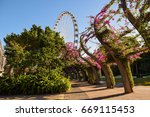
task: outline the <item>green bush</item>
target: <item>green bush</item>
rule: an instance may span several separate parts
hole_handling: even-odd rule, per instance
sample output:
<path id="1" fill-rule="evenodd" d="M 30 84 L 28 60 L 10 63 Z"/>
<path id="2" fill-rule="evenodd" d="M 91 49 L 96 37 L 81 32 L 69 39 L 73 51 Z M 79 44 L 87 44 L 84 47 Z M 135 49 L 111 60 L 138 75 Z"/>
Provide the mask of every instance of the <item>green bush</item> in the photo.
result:
<path id="1" fill-rule="evenodd" d="M 13 95 L 14 94 L 48 94 L 59 93 L 64 92 L 70 89 L 70 83 L 69 79 L 66 78 L 59 73 L 58 74 L 57 70 L 52 70 L 48 75 L 44 75 L 38 74 L 34 75 L 28 74 L 30 75 L 21 75 L 14 77 L 9 77 L 5 76 L 1 78 L 0 79 L 0 94 L 6 95 L 9 94 Z"/>
<path id="2" fill-rule="evenodd" d="M 59 33 L 53 31 L 48 27 L 47 26 L 44 30 L 39 26 L 33 25 L 31 29 L 27 30 L 26 28 L 21 34 L 16 34 L 12 33 L 12 34 L 6 36 L 5 40 L 6 44 L 5 49 L 5 53 L 7 61 L 7 63 L 5 66 L 4 76 L 0 79 L 0 94 L 45 94 L 58 93 L 63 92 L 69 90 L 70 86 L 70 84 L 69 79 L 65 78 L 62 74 L 61 72 L 65 62 L 60 57 L 62 51 L 59 50 L 61 50 L 65 47 L 64 38 L 60 37 Z M 12 67 L 13 69 L 13 73 L 10 72 Z"/>

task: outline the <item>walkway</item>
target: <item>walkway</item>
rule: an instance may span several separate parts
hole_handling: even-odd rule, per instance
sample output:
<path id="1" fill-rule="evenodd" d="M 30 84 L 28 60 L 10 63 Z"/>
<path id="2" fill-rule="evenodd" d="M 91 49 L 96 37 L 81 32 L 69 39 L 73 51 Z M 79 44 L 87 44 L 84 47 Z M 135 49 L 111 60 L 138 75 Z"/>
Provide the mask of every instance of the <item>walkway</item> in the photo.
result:
<path id="1" fill-rule="evenodd" d="M 16 96 L 18 95 L 12 96 L 0 96 L 0 100 L 35 100 L 84 100 L 82 99 L 91 100 L 103 100 L 101 99 L 108 100 L 150 100 L 150 86 L 135 86 L 134 89 L 134 93 L 128 94 L 124 94 L 124 90 L 123 87 L 117 87 L 113 89 L 107 89 L 106 87 L 99 85 L 89 85 L 89 84 L 85 82 L 81 82 L 73 81 L 72 84 L 72 88 L 71 90 L 67 92 L 62 94 L 48 95 L 30 95 L 26 96 L 22 95 Z"/>

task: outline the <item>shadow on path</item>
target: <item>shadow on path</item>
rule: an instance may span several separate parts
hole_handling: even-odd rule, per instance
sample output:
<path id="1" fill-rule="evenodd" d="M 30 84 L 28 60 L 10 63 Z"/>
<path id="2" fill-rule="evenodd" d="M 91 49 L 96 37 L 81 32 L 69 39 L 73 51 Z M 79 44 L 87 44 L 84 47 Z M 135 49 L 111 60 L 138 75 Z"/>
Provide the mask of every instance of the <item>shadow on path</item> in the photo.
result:
<path id="1" fill-rule="evenodd" d="M 70 86 L 75 87 L 83 87 L 92 86 L 89 84 L 73 84 Z"/>
<path id="2" fill-rule="evenodd" d="M 91 92 L 104 90 L 109 90 L 107 88 L 103 88 L 101 89 L 90 90 L 86 90 L 82 91 L 81 90 L 76 92 L 67 92 L 64 94 L 69 94 L 78 93 L 82 93 Z"/>
<path id="3" fill-rule="evenodd" d="M 50 96 L 48 95 L 9 95 L 11 96 L 6 95 L 4 96 L 0 96 L 0 100 L 45 100 L 48 99 L 44 96 Z"/>
<path id="4" fill-rule="evenodd" d="M 121 93 L 117 94 L 111 95 L 99 97 L 87 99 L 84 100 L 100 100 L 109 98 L 122 96 L 126 94 L 124 93 Z"/>

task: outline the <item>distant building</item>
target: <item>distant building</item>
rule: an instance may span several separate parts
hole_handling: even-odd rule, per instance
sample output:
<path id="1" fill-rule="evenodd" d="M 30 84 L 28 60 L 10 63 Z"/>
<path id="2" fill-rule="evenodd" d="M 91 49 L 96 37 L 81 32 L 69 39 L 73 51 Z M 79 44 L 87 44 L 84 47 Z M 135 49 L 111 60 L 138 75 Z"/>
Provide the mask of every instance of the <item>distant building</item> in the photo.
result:
<path id="1" fill-rule="evenodd" d="M 1 76 L 4 70 L 4 67 L 6 63 L 6 57 L 4 56 L 4 52 L 1 42 L 0 43 L 0 76 Z"/>

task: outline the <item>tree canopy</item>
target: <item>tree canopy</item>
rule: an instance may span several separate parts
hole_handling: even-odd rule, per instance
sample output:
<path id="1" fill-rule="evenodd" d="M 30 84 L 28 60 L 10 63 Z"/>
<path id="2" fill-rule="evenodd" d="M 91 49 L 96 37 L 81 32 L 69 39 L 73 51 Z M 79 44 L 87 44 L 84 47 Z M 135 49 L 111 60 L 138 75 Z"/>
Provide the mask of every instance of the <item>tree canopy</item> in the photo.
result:
<path id="1" fill-rule="evenodd" d="M 24 31 L 20 34 L 17 35 L 17 34 L 12 33 L 11 35 L 7 35 L 7 36 L 5 39 L 6 44 L 5 48 L 5 52 L 7 60 L 7 66 L 9 65 L 10 67 L 14 69 L 13 72 L 14 74 L 31 73 L 47 72 L 51 69 L 54 69 L 61 66 L 62 62 L 61 63 L 61 59 L 59 59 L 60 54 L 60 50 L 64 47 L 64 40 L 58 35 L 60 34 L 53 31 L 48 27 L 45 28 L 45 30 L 41 29 L 41 27 L 39 26 L 33 25 L 31 29 L 30 30 L 24 29 Z"/>

